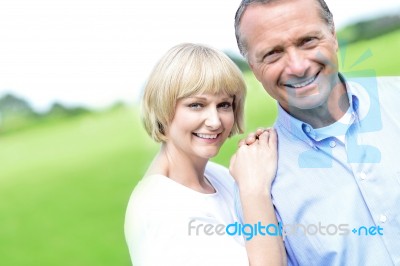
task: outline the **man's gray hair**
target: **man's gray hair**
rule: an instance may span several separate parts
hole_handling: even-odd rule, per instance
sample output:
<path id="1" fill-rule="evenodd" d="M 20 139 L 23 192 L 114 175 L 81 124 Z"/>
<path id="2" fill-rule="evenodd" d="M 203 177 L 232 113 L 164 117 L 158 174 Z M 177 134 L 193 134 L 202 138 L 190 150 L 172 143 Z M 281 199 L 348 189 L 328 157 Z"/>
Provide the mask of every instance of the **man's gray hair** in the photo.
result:
<path id="1" fill-rule="evenodd" d="M 235 17 L 235 23 L 234 23 L 236 39 L 239 50 L 242 55 L 247 59 L 247 46 L 245 41 L 242 37 L 240 31 L 240 25 L 241 19 L 247 7 L 253 4 L 259 3 L 260 4 L 267 4 L 273 2 L 280 1 L 278 0 L 242 0 L 239 7 L 236 12 Z M 324 0 L 316 0 L 319 4 L 321 8 L 320 11 L 321 18 L 326 22 L 332 33 L 335 29 L 334 25 L 333 16 L 326 3 Z"/>

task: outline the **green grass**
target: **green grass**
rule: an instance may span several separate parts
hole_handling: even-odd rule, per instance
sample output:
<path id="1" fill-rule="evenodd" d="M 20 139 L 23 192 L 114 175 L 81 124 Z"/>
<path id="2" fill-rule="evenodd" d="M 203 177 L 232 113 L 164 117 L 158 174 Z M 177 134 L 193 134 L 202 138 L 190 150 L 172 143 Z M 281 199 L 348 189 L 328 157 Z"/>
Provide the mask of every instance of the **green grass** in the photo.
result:
<path id="1" fill-rule="evenodd" d="M 31 129 L 0 136 L 0 160 L 1 164 L 0 187 L 0 265 L 129 265 L 130 261 L 123 234 L 124 213 L 131 192 L 134 186 L 144 173 L 159 146 L 151 141 L 142 128 L 136 109 L 123 109 L 97 114 L 91 114 L 68 120 L 43 124 Z M 246 75 L 250 85 L 249 96 L 252 100 L 246 107 L 248 124 L 247 129 L 252 130 L 261 125 L 267 126 L 272 124 L 276 105 L 250 75 Z M 230 156 L 234 153 L 239 136 L 230 140 L 215 161 L 228 165 Z"/>
<path id="2" fill-rule="evenodd" d="M 131 265 L 123 234 L 123 226 L 126 204 L 133 188 L 144 173 L 152 158 L 158 149 L 158 145 L 153 143 L 143 130 L 136 109 L 122 108 L 102 113 L 85 115 L 71 119 L 43 124 L 26 130 L 0 136 L 0 265 L 11 266 L 95 265 Z M 400 54 L 394 52 L 399 46 L 400 30 L 393 33 L 368 42 L 357 43 L 347 48 L 343 72 L 362 72 L 367 69 L 374 69 L 378 75 L 399 75 Z M 251 73 L 246 73 L 246 79 L 249 88 L 246 104 L 246 132 L 250 132 L 261 126 L 271 126 L 276 116 L 276 104 L 265 92 Z M 214 160 L 227 166 L 241 135 L 228 140 Z M 351 67 L 369 47 L 373 56 Z"/>
<path id="3" fill-rule="evenodd" d="M 378 76 L 400 76 L 400 55 L 398 52 L 400 45 L 400 29 L 391 33 L 366 41 L 362 41 L 346 46 L 341 46 L 341 53 L 339 53 L 339 58 L 342 58 L 339 65 L 342 72 L 349 73 L 353 72 L 357 75 L 361 75 L 370 76 L 371 71 Z"/>
<path id="4" fill-rule="evenodd" d="M 0 265 L 130 265 L 129 259 L 123 235 L 123 223 L 125 208 L 131 191 L 153 156 L 156 146 L 145 136 L 134 110 L 121 109 L 109 113 L 89 115 L 62 123 L 41 126 L 31 130 L 12 135 L 7 135 L 0 139 L 0 156 L 1 166 L 0 189 Z"/>

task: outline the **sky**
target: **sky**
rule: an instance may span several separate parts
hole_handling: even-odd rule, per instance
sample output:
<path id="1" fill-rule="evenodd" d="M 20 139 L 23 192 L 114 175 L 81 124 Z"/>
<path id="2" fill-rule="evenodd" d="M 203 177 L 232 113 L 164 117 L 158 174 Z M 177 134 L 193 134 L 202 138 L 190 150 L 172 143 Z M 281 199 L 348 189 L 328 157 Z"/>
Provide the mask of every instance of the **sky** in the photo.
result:
<path id="1" fill-rule="evenodd" d="M 38 111 L 46 111 L 56 101 L 71 106 L 81 105 L 93 108 L 104 108 L 119 100 L 129 103 L 136 102 L 151 70 L 161 56 L 171 47 L 182 42 L 204 43 L 221 50 L 238 53 L 233 28 L 233 18 L 240 0 L 153 0 L 149 1 L 137 0 L 0 0 L 0 96 L 10 92 L 27 100 Z M 350 23 L 388 13 L 400 12 L 400 2 L 396 0 L 369 1 L 359 0 L 326 0 L 334 16 L 336 27 L 340 28 Z"/>

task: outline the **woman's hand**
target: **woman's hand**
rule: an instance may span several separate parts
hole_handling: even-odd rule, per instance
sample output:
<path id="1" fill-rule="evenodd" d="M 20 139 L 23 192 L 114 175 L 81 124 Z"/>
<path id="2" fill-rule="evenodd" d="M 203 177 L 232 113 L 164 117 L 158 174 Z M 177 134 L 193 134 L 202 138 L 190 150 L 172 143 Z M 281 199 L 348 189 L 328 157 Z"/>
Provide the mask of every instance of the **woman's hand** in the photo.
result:
<path id="1" fill-rule="evenodd" d="M 277 135 L 274 129 L 258 130 L 258 131 L 249 135 L 247 140 L 241 142 L 237 151 L 232 157 L 230 165 L 230 171 L 239 186 L 241 204 L 243 211 L 243 220 L 244 224 L 256 224 L 260 223 L 264 225 L 274 224 L 278 225 L 274 210 L 270 193 L 272 181 L 275 177 L 277 166 Z M 249 264 L 253 266 L 264 265 L 287 265 L 287 258 L 282 238 L 279 236 L 275 236 L 256 234 L 250 240 L 246 240 L 246 248 L 249 260 Z"/>
<path id="2" fill-rule="evenodd" d="M 239 147 L 243 145 L 250 145 L 254 143 L 259 137 L 260 135 L 266 131 L 271 130 L 271 128 L 259 128 L 254 132 L 249 133 L 247 137 L 245 139 L 241 139 L 238 144 L 238 148 Z"/>
<path id="3" fill-rule="evenodd" d="M 243 193 L 270 193 L 271 184 L 275 176 L 277 167 L 277 135 L 275 130 L 271 128 L 272 129 L 259 129 L 254 133 L 249 134 L 246 140 L 242 140 L 239 144 L 239 147 L 237 151 L 231 159 L 230 166 L 230 171 L 237 183 L 242 194 Z"/>

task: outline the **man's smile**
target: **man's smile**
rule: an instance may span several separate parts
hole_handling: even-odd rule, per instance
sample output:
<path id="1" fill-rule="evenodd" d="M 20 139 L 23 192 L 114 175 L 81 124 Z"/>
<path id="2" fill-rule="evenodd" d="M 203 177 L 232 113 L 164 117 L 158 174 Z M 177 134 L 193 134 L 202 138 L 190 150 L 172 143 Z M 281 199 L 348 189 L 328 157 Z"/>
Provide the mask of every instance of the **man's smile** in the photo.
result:
<path id="1" fill-rule="evenodd" d="M 296 83 L 285 83 L 284 86 L 296 89 L 304 87 L 309 85 L 314 82 L 317 78 L 321 71 L 319 71 L 316 75 L 304 81 Z"/>

